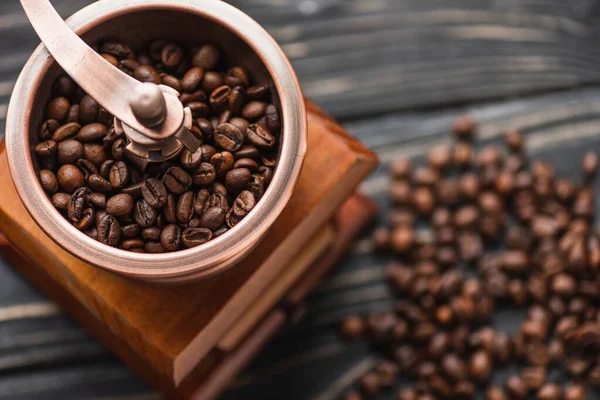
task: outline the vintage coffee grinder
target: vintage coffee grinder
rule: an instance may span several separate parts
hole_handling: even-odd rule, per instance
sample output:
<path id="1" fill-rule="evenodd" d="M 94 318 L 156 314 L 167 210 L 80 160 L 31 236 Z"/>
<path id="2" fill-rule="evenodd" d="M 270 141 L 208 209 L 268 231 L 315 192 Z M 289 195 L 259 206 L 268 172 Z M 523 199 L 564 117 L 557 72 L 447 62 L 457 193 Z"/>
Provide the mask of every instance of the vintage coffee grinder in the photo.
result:
<path id="1" fill-rule="evenodd" d="M 294 71 L 281 49 L 262 27 L 236 8 L 217 0 L 103 0 L 84 8 L 64 23 L 48 0 L 21 0 L 24 9 L 43 43 L 27 62 L 14 89 L 7 117 L 6 146 L 0 144 L 0 229 L 13 247 L 0 244 L 1 251 L 30 279 L 71 312 L 87 328 L 160 389 L 176 397 L 214 398 L 288 317 L 309 290 L 342 253 L 375 211 L 369 200 L 352 195 L 356 187 L 377 164 L 376 157 L 303 97 Z M 55 78 L 66 71 L 83 89 L 115 117 L 115 129 L 128 137 L 127 154 L 140 168 L 169 160 L 184 148 L 195 151 L 201 143 L 191 129 L 191 112 L 179 101 L 179 93 L 166 86 L 139 82 L 102 59 L 89 45 L 117 36 L 135 48 L 159 37 L 181 42 L 216 43 L 234 65 L 244 65 L 258 82 L 270 84 L 274 102 L 281 105 L 282 136 L 274 179 L 258 205 L 241 223 L 222 236 L 197 248 L 160 255 L 136 254 L 102 245 L 74 228 L 54 208 L 38 182 L 38 168 L 31 154 Z M 155 283 L 179 283 L 168 286 Z"/>

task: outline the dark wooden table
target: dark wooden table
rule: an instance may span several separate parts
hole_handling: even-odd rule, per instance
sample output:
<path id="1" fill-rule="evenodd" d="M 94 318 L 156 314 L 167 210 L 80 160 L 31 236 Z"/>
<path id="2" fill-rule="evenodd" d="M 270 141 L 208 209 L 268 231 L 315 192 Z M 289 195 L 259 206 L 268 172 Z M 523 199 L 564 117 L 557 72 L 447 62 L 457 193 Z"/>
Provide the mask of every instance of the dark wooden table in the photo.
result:
<path id="1" fill-rule="evenodd" d="M 454 117 L 468 111 L 480 121 L 482 143 L 495 142 L 507 127 L 522 127 L 532 154 L 556 162 L 560 173 L 575 175 L 579 167 L 578 157 L 588 148 L 600 149 L 600 88 L 599 3 L 594 0 L 234 0 L 230 1 L 261 22 L 283 46 L 297 70 L 306 94 L 346 125 L 348 129 L 381 155 L 384 165 L 363 187 L 386 208 L 385 164 L 395 157 L 408 156 L 418 160 L 430 145 L 447 141 L 448 127 Z M 309 298 L 307 313 L 301 322 L 282 331 L 247 372 L 234 382 L 225 399 L 299 399 L 332 400 L 340 396 L 353 380 L 373 365 L 375 358 L 364 343 L 345 344 L 338 336 L 336 326 L 341 317 L 350 313 L 389 309 L 394 301 L 382 277 L 387 258 L 370 254 L 371 243 L 365 238 Z M 161 398 L 95 341 L 84 334 L 77 325 L 0 259 L 0 399 L 150 399 Z M 0 0 L 0 136 L 13 83 L 31 51 L 39 42 L 16 0 Z M 53 0 L 65 18 L 90 0 Z M 496 321 L 498 329 L 513 331 L 521 314 L 515 312 Z"/>

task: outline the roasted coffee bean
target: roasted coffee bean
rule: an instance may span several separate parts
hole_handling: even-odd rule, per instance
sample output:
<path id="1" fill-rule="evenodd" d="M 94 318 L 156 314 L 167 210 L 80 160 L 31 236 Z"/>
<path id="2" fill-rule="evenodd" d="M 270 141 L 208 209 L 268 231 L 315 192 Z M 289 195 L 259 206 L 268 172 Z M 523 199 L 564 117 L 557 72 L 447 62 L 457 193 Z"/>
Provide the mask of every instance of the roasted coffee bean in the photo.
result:
<path id="1" fill-rule="evenodd" d="M 218 177 L 224 177 L 234 166 L 234 156 L 229 152 L 225 151 L 220 153 L 216 153 L 211 159 L 210 162 L 214 167 Z"/>
<path id="2" fill-rule="evenodd" d="M 95 222 L 96 216 L 94 208 L 87 208 L 83 210 L 78 221 L 72 223 L 74 227 L 82 231 L 92 228 L 92 227 Z"/>
<path id="3" fill-rule="evenodd" d="M 228 70 L 225 76 L 225 83 L 232 87 L 241 86 L 246 88 L 249 84 L 250 79 L 248 73 L 244 67 L 238 66 L 234 66 Z"/>
<path id="4" fill-rule="evenodd" d="M 98 235 L 97 240 L 104 244 L 112 247 L 116 247 L 119 243 L 121 234 L 120 229 L 120 225 L 116 218 L 110 215 L 106 214 L 100 218 L 97 225 Z"/>
<path id="5" fill-rule="evenodd" d="M 87 178 L 87 183 L 90 189 L 95 192 L 106 193 L 110 192 L 112 189 L 111 183 L 97 174 L 92 174 Z"/>
<path id="6" fill-rule="evenodd" d="M 210 229 L 212 231 L 216 230 L 224 224 L 227 210 L 220 207 L 210 207 L 203 213 L 200 219 L 200 226 L 204 228 Z"/>
<path id="7" fill-rule="evenodd" d="M 103 43 L 99 50 L 103 53 L 106 53 L 112 55 L 120 60 L 127 59 L 135 59 L 135 55 L 129 46 L 119 40 L 110 40 L 104 43 Z"/>
<path id="8" fill-rule="evenodd" d="M 205 209 L 205 205 L 207 201 L 211 195 L 207 189 L 201 189 L 198 193 L 196 197 L 196 200 L 194 206 L 195 213 L 199 216 L 201 216 L 206 208 Z"/>
<path id="9" fill-rule="evenodd" d="M 144 65 L 140 65 L 135 69 L 134 73 L 134 77 L 138 80 L 142 82 L 148 82 L 153 83 L 158 85 L 162 83 L 161 77 L 157 71 L 152 66 Z"/>
<path id="10" fill-rule="evenodd" d="M 124 239 L 132 239 L 137 238 L 140 236 L 141 232 L 141 227 L 137 224 L 129 224 L 131 225 L 122 226 L 121 229 L 121 237 Z M 142 246 L 138 246 L 140 247 L 144 247 L 142 242 Z"/>
<path id="11" fill-rule="evenodd" d="M 522 400 L 526 399 L 529 390 L 525 382 L 518 376 L 513 375 L 508 378 L 505 383 L 505 388 L 507 392 L 511 398 Z"/>
<path id="12" fill-rule="evenodd" d="M 207 162 L 202 162 L 199 167 L 196 173 L 193 177 L 193 183 L 197 185 L 208 185 L 212 183 L 216 178 L 216 171 L 213 165 Z"/>
<path id="13" fill-rule="evenodd" d="M 365 324 L 363 319 L 359 316 L 348 316 L 342 321 L 341 330 L 346 337 L 350 339 L 355 339 L 360 337 L 364 334 L 365 330 Z"/>
<path id="14" fill-rule="evenodd" d="M 58 143 L 57 154 L 57 158 L 60 164 L 74 164 L 80 159 L 84 157 L 84 147 L 82 143 L 76 140 L 66 140 Z"/>
<path id="15" fill-rule="evenodd" d="M 261 199 L 265 192 L 265 178 L 258 174 L 252 174 L 251 178 L 247 188 L 254 196 L 257 201 Z"/>
<path id="16" fill-rule="evenodd" d="M 99 174 L 99 172 L 97 168 L 92 163 L 87 160 L 83 159 L 79 159 L 78 161 L 77 159 L 76 165 L 84 174 L 84 178 L 88 179 L 90 175 Z"/>
<path id="17" fill-rule="evenodd" d="M 519 131 L 515 129 L 511 129 L 506 132 L 504 136 L 504 140 L 508 148 L 513 152 L 520 153 L 523 149 L 524 145 L 524 141 Z"/>
<path id="18" fill-rule="evenodd" d="M 217 144 L 222 148 L 227 151 L 234 152 L 240 149 L 244 141 L 244 136 L 243 132 L 238 129 L 235 125 L 228 123 L 218 125 L 214 133 L 214 139 Z M 252 140 L 249 136 L 249 140 L 253 141 Z"/>
<path id="19" fill-rule="evenodd" d="M 62 74 L 57 78 L 52 87 L 52 91 L 55 96 L 71 97 L 75 93 L 77 86 L 75 82 L 68 75 Z"/>
<path id="20" fill-rule="evenodd" d="M 180 226 L 173 224 L 168 225 L 162 230 L 160 244 L 168 251 L 174 251 L 178 250 L 181 244 L 182 238 L 182 232 Z"/>
<path id="21" fill-rule="evenodd" d="M 219 87 L 220 87 L 224 84 L 223 77 L 219 73 L 211 71 L 207 71 L 204 75 L 202 86 L 203 90 L 208 93 L 211 93 Z"/>
<path id="22" fill-rule="evenodd" d="M 242 111 L 242 117 L 250 121 L 255 121 L 263 117 L 265 114 L 265 112 L 268 104 L 260 101 L 251 101 L 245 105 Z"/>
<path id="23" fill-rule="evenodd" d="M 121 189 L 128 184 L 129 180 L 129 171 L 126 164 L 121 161 L 114 163 L 110 169 L 109 175 L 111 187 L 114 189 Z"/>
<path id="24" fill-rule="evenodd" d="M 250 125 L 248 121 L 242 118 L 238 117 L 234 117 L 228 122 L 235 126 L 243 132 L 246 132 L 249 125 Z M 244 157 L 243 153 L 244 147 L 243 147 L 235 153 L 235 158 L 242 158 Z M 254 153 L 251 157 L 255 158 L 259 158 L 260 156 L 260 152 L 259 154 L 257 149 L 256 152 L 258 153 Z M 248 146 L 246 147 L 252 148 L 252 146 Z"/>
<path id="25" fill-rule="evenodd" d="M 69 114 L 67 117 L 67 122 L 79 122 L 79 104 L 73 104 L 69 109 Z"/>
<path id="26" fill-rule="evenodd" d="M 548 383 L 541 387 L 538 391 L 536 395 L 536 400 L 562 400 L 562 391 L 561 387 L 556 384 Z"/>
<path id="27" fill-rule="evenodd" d="M 359 380 L 359 385 L 362 393 L 366 396 L 374 396 L 378 394 L 380 390 L 381 386 L 381 379 L 379 375 L 374 372 L 370 372 L 362 376 Z"/>
<path id="28" fill-rule="evenodd" d="M 167 198 L 167 202 L 164 208 L 163 207 L 163 212 L 160 216 L 164 217 L 165 221 L 169 223 L 178 223 L 177 212 L 177 201 L 176 197 L 172 194 L 168 194 Z"/>
<path id="29" fill-rule="evenodd" d="M 209 99 L 207 95 L 203 90 L 199 89 L 194 91 L 191 93 L 184 93 L 180 95 L 180 101 L 185 105 L 190 103 L 195 102 L 207 103 Z M 194 127 L 195 126 L 199 125 L 196 119 L 193 123 Z M 197 127 L 201 128 L 200 126 Z"/>
<path id="30" fill-rule="evenodd" d="M 265 111 L 266 127 L 269 132 L 276 134 L 280 132 L 282 127 L 281 120 L 278 108 L 274 104 L 270 104 L 266 107 Z"/>
<path id="31" fill-rule="evenodd" d="M 58 147 L 57 143 L 53 140 L 50 140 L 37 144 L 34 150 L 36 154 L 40 159 L 45 160 L 51 159 L 55 157 Z"/>
<path id="32" fill-rule="evenodd" d="M 167 190 L 161 181 L 157 179 L 153 178 L 148 178 L 142 187 L 142 195 L 144 199 L 151 207 L 156 208 L 161 208 L 165 206 L 167 201 Z"/>
<path id="33" fill-rule="evenodd" d="M 80 102 L 79 118 L 82 125 L 90 124 L 96 122 L 98 117 L 100 107 L 98 103 L 89 95 L 85 95 Z"/>
<path id="34" fill-rule="evenodd" d="M 187 71 L 181 81 L 181 88 L 184 92 L 193 93 L 200 85 L 203 79 L 204 75 L 204 70 L 199 67 L 195 67 Z"/>
<path id="35" fill-rule="evenodd" d="M 188 228 L 183 232 L 182 237 L 182 241 L 183 245 L 187 248 L 191 248 L 199 246 L 208 242 L 213 238 L 212 232 L 208 229 L 204 228 Z"/>
<path id="36" fill-rule="evenodd" d="M 40 174 L 40 182 L 45 191 L 50 195 L 52 195 L 56 193 L 58 189 L 59 184 L 56 175 L 52 171 L 48 170 L 41 170 L 39 176 Z"/>
<path id="37" fill-rule="evenodd" d="M 594 152 L 589 152 L 585 154 L 582 163 L 582 170 L 583 174 L 586 179 L 590 179 L 595 177 L 597 173 L 598 167 L 598 155 Z"/>
<path id="38" fill-rule="evenodd" d="M 272 148 L 275 144 L 276 138 L 264 128 L 258 124 L 254 124 L 249 126 L 246 132 L 246 136 L 249 142 L 255 146 L 262 149 L 268 149 Z"/>
<path id="39" fill-rule="evenodd" d="M 273 169 L 268 167 L 262 166 L 260 168 L 259 166 L 259 171 L 260 175 L 264 178 L 264 181 L 266 186 L 270 185 L 271 182 L 273 177 Z"/>
<path id="40" fill-rule="evenodd" d="M 111 151 L 112 156 L 116 162 L 121 161 L 124 159 L 126 146 L 126 141 L 123 139 L 118 139 L 112 144 Z"/>
<path id="41" fill-rule="evenodd" d="M 100 123 L 92 123 L 81 127 L 75 137 L 78 141 L 83 142 L 89 142 L 96 141 L 103 138 L 107 133 L 108 130 L 106 126 Z"/>
<path id="42" fill-rule="evenodd" d="M 492 386 L 487 389 L 486 394 L 486 400 L 509 400 L 508 396 L 505 393 L 501 388 Z"/>
<path id="43" fill-rule="evenodd" d="M 142 228 L 146 228 L 151 226 L 156 223 L 157 215 L 156 211 L 146 200 L 142 199 L 137 202 L 134 208 L 134 219 Z"/>
<path id="44" fill-rule="evenodd" d="M 87 205 L 90 193 L 87 188 L 82 187 L 75 191 L 73 195 L 71 196 L 68 207 L 68 216 L 71 222 L 76 223 L 80 222 L 83 216 L 83 212 Z"/>
<path id="45" fill-rule="evenodd" d="M 458 139 L 471 140 L 475 134 L 476 126 L 476 122 L 472 117 L 468 116 L 464 116 L 455 120 L 453 125 L 453 129 L 454 133 Z"/>
<path id="46" fill-rule="evenodd" d="M 119 217 L 124 216 L 130 214 L 134 207 L 134 200 L 130 195 L 126 194 L 119 194 L 112 197 L 108 200 L 106 208 L 106 212 L 111 215 Z"/>
<path id="47" fill-rule="evenodd" d="M 80 124 L 76 122 L 71 122 L 61 126 L 55 130 L 52 136 L 52 140 L 56 142 L 60 142 L 69 139 L 75 138 L 78 134 L 81 128 Z"/>
<path id="48" fill-rule="evenodd" d="M 212 110 L 218 113 L 223 112 L 227 107 L 232 90 L 230 86 L 224 85 L 215 89 L 211 94 L 209 99 Z"/>
<path id="49" fill-rule="evenodd" d="M 427 156 L 427 159 L 430 166 L 439 170 L 447 168 L 450 164 L 452 159 L 452 155 L 450 147 L 446 146 L 440 146 L 430 150 Z"/>
<path id="50" fill-rule="evenodd" d="M 178 167 L 172 167 L 166 171 L 163 177 L 163 183 L 167 190 L 172 193 L 177 194 L 182 194 L 191 187 L 192 183 L 192 178 L 187 172 L 182 169 Z"/>
<path id="51" fill-rule="evenodd" d="M 144 182 L 140 182 L 140 183 L 135 184 L 125 187 L 122 189 L 122 193 L 124 193 L 130 195 L 134 200 L 138 200 L 142 198 L 142 189 Z"/>
<path id="52" fill-rule="evenodd" d="M 203 150 L 202 145 L 196 152 L 192 153 L 188 150 L 184 149 L 181 155 L 180 160 L 182 167 L 188 169 L 194 169 L 198 167 L 202 161 Z"/>
<path id="53" fill-rule="evenodd" d="M 101 164 L 102 165 L 98 168 L 98 172 L 105 180 L 110 180 L 110 172 L 112 168 L 112 167 L 116 162 L 117 161 L 110 159 L 112 160 L 107 160 Z"/>
<path id="54" fill-rule="evenodd" d="M 167 43 L 163 48 L 161 54 L 161 60 L 163 64 L 167 67 L 172 68 L 177 66 L 183 59 L 183 51 L 181 47 L 174 43 Z"/>
<path id="55" fill-rule="evenodd" d="M 193 56 L 193 60 L 192 61 L 193 65 L 204 69 L 205 70 L 211 70 L 215 68 L 219 62 L 220 58 L 220 51 L 215 45 L 206 44 L 199 49 Z"/>
<path id="56" fill-rule="evenodd" d="M 227 173 L 225 180 L 225 186 L 229 192 L 235 195 L 239 193 L 247 187 L 250 182 L 252 175 L 250 171 L 246 168 L 236 168 Z"/>
<path id="57" fill-rule="evenodd" d="M 257 85 L 249 88 L 248 87 L 247 94 L 249 99 L 252 100 L 264 100 L 269 97 L 270 89 L 268 85 Z"/>
<path id="58" fill-rule="evenodd" d="M 161 245 L 160 241 L 156 242 L 154 241 L 150 241 L 145 243 L 144 248 L 147 253 L 155 254 L 158 253 L 165 253 L 167 250 Z"/>
<path id="59" fill-rule="evenodd" d="M 586 389 L 584 385 L 580 384 L 571 384 L 565 388 L 564 395 L 564 400 L 587 400 L 588 398 Z"/>
<path id="60" fill-rule="evenodd" d="M 47 114 L 49 119 L 53 119 L 58 121 L 62 121 L 66 119 L 70 106 L 69 101 L 64 97 L 55 97 L 48 105 L 47 110 Z"/>
<path id="61" fill-rule="evenodd" d="M 201 162 L 210 162 L 211 159 L 217 152 L 216 148 L 212 146 L 208 145 L 202 145 L 201 148 L 202 149 Z"/>
<path id="62" fill-rule="evenodd" d="M 88 160 L 98 168 L 106 161 L 109 157 L 108 153 L 102 145 L 98 144 L 91 144 L 87 143 L 83 145 L 84 149 L 84 158 Z"/>
<path id="63" fill-rule="evenodd" d="M 394 179 L 408 179 L 412 174 L 413 170 L 410 161 L 399 159 L 401 160 L 396 160 L 391 163 L 389 169 L 390 176 Z"/>
<path id="64" fill-rule="evenodd" d="M 448 354 L 442 358 L 441 362 L 441 366 L 444 372 L 448 377 L 454 381 L 459 381 L 468 377 L 466 367 L 464 363 L 457 355 L 453 354 Z"/>
<path id="65" fill-rule="evenodd" d="M 209 196 L 205 202 L 204 203 L 204 207 L 202 212 L 205 212 L 208 208 L 215 207 L 221 208 L 227 211 L 228 211 L 230 207 L 227 199 L 226 195 L 222 194 L 218 194 L 216 193 L 214 194 Z"/>
<path id="66" fill-rule="evenodd" d="M 412 200 L 412 195 L 413 189 L 410 184 L 410 183 L 404 180 L 399 180 L 392 183 L 389 190 L 390 199 L 397 205 L 409 205 Z"/>
<path id="67" fill-rule="evenodd" d="M 260 152 L 256 147 L 252 146 L 243 146 L 243 147 L 233 154 L 235 160 L 246 159 L 251 159 L 254 161 L 256 161 L 260 159 Z"/>
<path id="68" fill-rule="evenodd" d="M 412 192 L 411 197 L 411 201 L 414 208 L 419 214 L 424 215 L 428 215 L 432 213 L 436 205 L 436 201 L 435 196 L 433 192 L 430 188 L 426 187 L 420 187 Z"/>
<path id="69" fill-rule="evenodd" d="M 246 101 L 246 93 L 245 89 L 239 86 L 237 86 L 232 89 L 230 94 L 228 98 L 228 108 L 231 113 L 236 116 L 241 114 L 242 109 Z M 241 131 L 245 133 L 245 129 Z"/>
<path id="70" fill-rule="evenodd" d="M 542 367 L 530 367 L 524 368 L 521 372 L 521 377 L 523 381 L 530 390 L 536 390 L 540 388 L 545 383 L 547 375 L 547 371 Z"/>
<path id="71" fill-rule="evenodd" d="M 72 196 L 66 193 L 56 193 L 56 194 L 52 196 L 52 203 L 54 207 L 61 211 L 67 211 Z"/>
<path id="72" fill-rule="evenodd" d="M 139 239 L 128 239 L 121 242 L 120 249 L 132 251 L 135 249 L 144 249 L 145 245 L 144 241 L 143 241 Z"/>
<path id="73" fill-rule="evenodd" d="M 58 182 L 61 188 L 66 192 L 72 194 L 78 189 L 85 185 L 85 181 L 83 173 L 79 170 L 76 166 L 68 164 L 69 165 L 63 165 L 58 171 L 57 176 Z"/>
<path id="74" fill-rule="evenodd" d="M 493 366 L 492 358 L 490 356 L 486 351 L 478 351 L 473 354 L 470 361 L 470 376 L 475 380 L 481 382 L 486 382 L 490 377 L 492 372 Z"/>
<path id="75" fill-rule="evenodd" d="M 52 119 L 48 119 L 50 120 L 45 121 L 41 128 L 39 138 L 44 141 L 51 139 L 55 131 L 60 127 L 60 123 L 57 121 Z"/>
<path id="76" fill-rule="evenodd" d="M 177 203 L 176 209 L 177 219 L 180 223 L 188 224 L 194 215 L 195 196 L 192 191 L 189 191 L 179 196 Z"/>
<path id="77" fill-rule="evenodd" d="M 178 92 L 182 92 L 183 81 L 181 81 L 174 76 L 168 74 L 162 73 L 160 74 L 162 81 L 163 84 L 170 87 L 174 89 Z M 189 80 L 188 83 L 189 85 Z"/>
<path id="78" fill-rule="evenodd" d="M 232 208 L 229 211 L 226 216 L 226 222 L 229 227 L 232 228 L 236 225 L 252 211 L 256 204 L 256 201 L 252 193 L 248 191 L 242 191 L 237 197 Z"/>

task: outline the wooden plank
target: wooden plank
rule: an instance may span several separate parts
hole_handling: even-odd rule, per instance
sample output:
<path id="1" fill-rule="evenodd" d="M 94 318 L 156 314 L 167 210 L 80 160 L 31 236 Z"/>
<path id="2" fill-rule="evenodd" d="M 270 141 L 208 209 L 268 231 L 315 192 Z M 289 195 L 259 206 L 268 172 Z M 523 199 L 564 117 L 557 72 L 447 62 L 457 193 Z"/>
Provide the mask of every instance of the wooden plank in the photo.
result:
<path id="1" fill-rule="evenodd" d="M 297 71 L 306 94 L 313 98 L 335 117 L 356 119 L 393 111 L 461 104 L 595 84 L 600 82 L 600 73 L 596 67 L 600 59 L 600 51 L 596 45 L 599 24 L 570 2 L 559 0 L 517 0 L 502 2 L 483 0 L 414 1 L 356 0 L 317 2 L 314 10 L 307 9 L 305 0 L 292 2 L 236 0 L 233 4 L 248 12 L 266 27 L 282 45 Z M 39 41 L 24 19 L 17 0 L 5 0 L 9 11 L 4 19 L 0 19 L 0 33 L 4 20 L 6 35 L 0 35 L 0 52 L 5 55 L 0 61 L 0 76 L 13 79 L 31 51 Z M 65 1 L 55 2 L 64 16 L 92 1 L 86 0 L 81 2 Z M 9 98 L 0 98 L 0 119 L 2 115 L 2 106 Z"/>
<path id="2" fill-rule="evenodd" d="M 281 299 L 300 278 L 301 276 L 305 275 L 318 258 L 332 245 L 337 235 L 334 226 L 328 225 L 315 235 L 312 240 L 303 247 L 302 251 L 275 279 L 271 285 L 265 288 L 251 307 L 238 320 L 218 343 L 217 347 L 221 350 L 226 352 L 231 351 L 250 333 L 260 320 L 272 310 Z"/>

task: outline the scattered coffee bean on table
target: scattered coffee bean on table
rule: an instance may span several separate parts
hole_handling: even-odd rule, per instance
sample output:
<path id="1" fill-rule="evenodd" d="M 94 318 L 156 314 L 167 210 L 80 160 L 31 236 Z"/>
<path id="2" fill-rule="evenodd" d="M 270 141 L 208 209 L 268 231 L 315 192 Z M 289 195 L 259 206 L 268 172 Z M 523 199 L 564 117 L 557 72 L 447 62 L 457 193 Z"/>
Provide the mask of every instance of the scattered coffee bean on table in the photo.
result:
<path id="1" fill-rule="evenodd" d="M 394 394 L 396 400 L 466 399 L 508 400 L 512 399 L 567 400 L 600 398 L 600 295 L 600 230 L 594 227 L 594 198 L 593 183 L 598 167 L 598 155 L 590 151 L 581 160 L 581 178 L 579 182 L 558 176 L 553 165 L 542 160 L 528 160 L 523 136 L 514 128 L 504 135 L 505 147 L 487 145 L 477 152 L 474 142 L 477 128 L 473 117 L 460 117 L 452 126 L 456 144 L 432 149 L 426 158 L 426 166 L 414 166 L 406 159 L 393 161 L 389 168 L 391 182 L 389 193 L 393 207 L 386 227 L 378 227 L 373 234 L 374 249 L 394 255 L 395 260 L 387 267 L 387 278 L 397 298 L 394 310 L 366 315 L 350 315 L 341 322 L 341 332 L 346 340 L 367 339 L 381 358 L 381 362 L 358 380 L 345 396 L 345 400 L 358 400 Z M 492 328 L 492 321 L 497 311 L 522 313 L 525 308 L 528 314 L 516 333 L 511 335 Z M 495 371 L 501 371 L 504 383 L 494 377 Z"/>
<path id="2" fill-rule="evenodd" d="M 185 149 L 175 158 L 159 164 L 152 163 L 143 171 L 129 158 L 127 150 L 127 137 L 116 134 L 113 117 L 66 75 L 59 76 L 54 83 L 50 100 L 45 111 L 46 118 L 39 130 L 39 141 L 34 150 L 39 171 L 40 183 L 59 212 L 85 234 L 107 245 L 135 252 L 160 253 L 199 246 L 227 232 L 249 214 L 264 194 L 272 179 L 282 124 L 279 104 L 271 104 L 270 83 L 253 84 L 250 72 L 242 66 L 229 65 L 220 49 L 210 44 L 187 48 L 166 40 L 157 40 L 137 53 L 120 40 L 110 40 L 94 47 L 104 58 L 122 71 L 143 82 L 167 85 L 180 92 L 180 100 L 194 114 L 192 131 L 203 144 L 194 154 Z"/>

